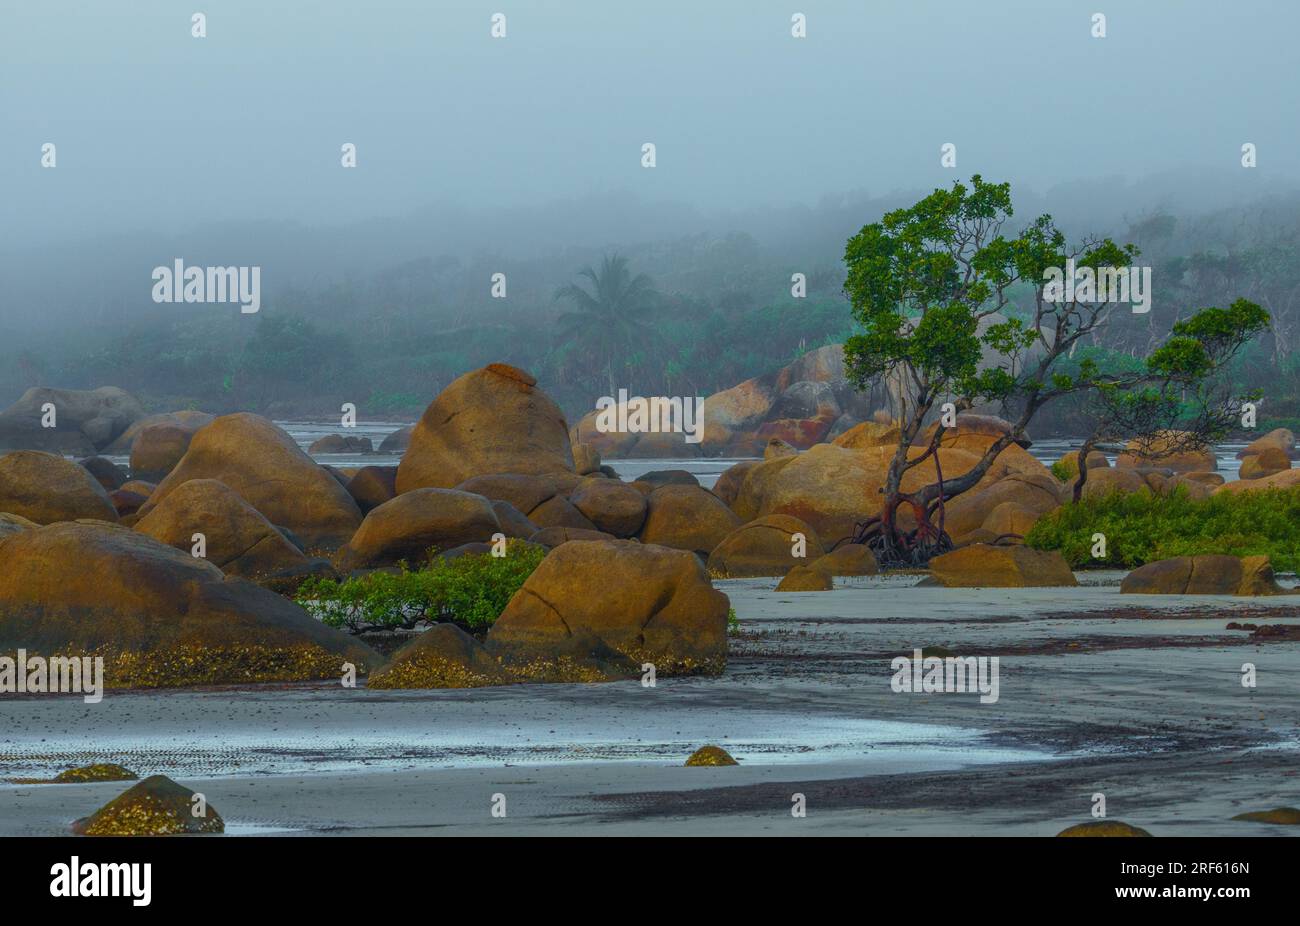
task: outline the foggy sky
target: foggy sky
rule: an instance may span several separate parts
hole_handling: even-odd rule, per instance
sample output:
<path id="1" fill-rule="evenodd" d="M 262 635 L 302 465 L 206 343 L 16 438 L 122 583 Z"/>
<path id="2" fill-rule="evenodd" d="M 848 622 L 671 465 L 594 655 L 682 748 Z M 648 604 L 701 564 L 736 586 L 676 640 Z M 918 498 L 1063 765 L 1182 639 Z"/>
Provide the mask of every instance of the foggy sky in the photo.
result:
<path id="1" fill-rule="evenodd" d="M 1166 200 L 1219 204 L 1296 186 L 1300 173 L 1294 45 L 1300 29 L 1300 5 L 1290 0 L 1123 0 L 845 0 L 625 0 L 370 0 L 355 3 L 288 0 L 4 0 L 0 5 L 0 253 L 7 276 L 21 275 L 26 251 L 93 260 L 96 238 L 133 239 L 146 260 L 169 261 L 180 242 L 238 252 L 247 222 L 275 223 L 276 236 L 310 238 L 324 228 L 384 228 L 391 217 L 421 216 L 401 249 L 529 245 L 507 221 L 514 216 L 538 244 L 588 243 L 745 225 L 763 207 L 795 211 L 834 196 L 931 189 L 977 172 L 1039 195 L 1083 183 L 1081 202 L 1108 194 L 1118 210 L 1153 195 L 1144 178 L 1163 175 Z M 353 245 L 335 239 L 314 271 L 328 274 Z M 1258 145 L 1259 168 L 1240 168 L 1241 143 Z M 207 13 L 208 38 L 190 37 L 190 13 Z M 342 143 L 358 145 L 358 169 L 339 167 Z M 489 37 L 493 12 L 507 14 L 508 38 Z M 789 36 L 794 11 L 808 16 L 808 39 Z M 944 141 L 957 144 L 956 171 L 938 163 Z M 44 142 L 57 144 L 58 168 L 39 166 Z M 657 145 L 658 167 L 640 167 L 642 143 Z M 1107 14 L 1108 37 L 1089 35 L 1095 11 Z M 212 260 L 256 259 L 257 255 L 212 253 Z"/>

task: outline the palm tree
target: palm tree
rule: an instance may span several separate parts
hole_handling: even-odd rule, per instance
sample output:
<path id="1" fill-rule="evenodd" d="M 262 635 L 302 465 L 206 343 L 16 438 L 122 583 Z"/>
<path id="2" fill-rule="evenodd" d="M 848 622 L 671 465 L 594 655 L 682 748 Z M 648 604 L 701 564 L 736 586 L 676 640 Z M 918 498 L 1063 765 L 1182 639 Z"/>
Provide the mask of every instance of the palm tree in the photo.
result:
<path id="1" fill-rule="evenodd" d="M 557 318 L 557 336 L 604 367 L 611 396 L 615 394 L 615 363 L 625 370 L 631 366 L 634 356 L 647 346 L 653 334 L 653 328 L 645 319 L 660 297 L 647 274 L 631 275 L 626 257 L 614 255 L 604 257 L 599 271 L 589 266 L 581 270 L 577 276 L 589 280 L 591 291 L 576 283 L 567 284 L 556 291 L 555 299 L 569 302 L 575 307 Z"/>

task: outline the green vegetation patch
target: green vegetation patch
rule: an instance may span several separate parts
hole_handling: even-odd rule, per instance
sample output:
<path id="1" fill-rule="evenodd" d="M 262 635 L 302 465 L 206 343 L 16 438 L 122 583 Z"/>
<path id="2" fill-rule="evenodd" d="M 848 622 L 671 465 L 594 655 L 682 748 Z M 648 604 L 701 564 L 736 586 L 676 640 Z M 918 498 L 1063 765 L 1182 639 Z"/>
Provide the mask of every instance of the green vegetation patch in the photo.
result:
<path id="1" fill-rule="evenodd" d="M 1215 494 L 1203 499 L 1192 499 L 1181 488 L 1170 495 L 1119 492 L 1066 505 L 1040 518 L 1026 537 L 1026 544 L 1039 550 L 1058 550 L 1073 568 L 1130 568 L 1169 558 L 1202 554 L 1267 555 L 1278 572 L 1293 572 L 1300 568 L 1300 488 Z M 1105 557 L 1093 557 L 1094 534 L 1105 535 Z"/>
<path id="2" fill-rule="evenodd" d="M 1078 470 L 1076 458 L 1064 458 L 1051 464 L 1050 471 L 1058 480 L 1071 486 L 1078 476 Z"/>
<path id="3" fill-rule="evenodd" d="M 510 539 L 503 556 L 494 556 L 490 553 L 466 554 L 450 559 L 434 558 L 427 566 L 414 570 L 403 564 L 399 572 L 377 572 L 340 581 L 327 578 L 313 577 L 301 585 L 295 600 L 326 624 L 356 633 L 366 629 L 411 628 L 423 622 L 452 622 L 472 633 L 488 630 L 547 553 L 543 546 Z"/>

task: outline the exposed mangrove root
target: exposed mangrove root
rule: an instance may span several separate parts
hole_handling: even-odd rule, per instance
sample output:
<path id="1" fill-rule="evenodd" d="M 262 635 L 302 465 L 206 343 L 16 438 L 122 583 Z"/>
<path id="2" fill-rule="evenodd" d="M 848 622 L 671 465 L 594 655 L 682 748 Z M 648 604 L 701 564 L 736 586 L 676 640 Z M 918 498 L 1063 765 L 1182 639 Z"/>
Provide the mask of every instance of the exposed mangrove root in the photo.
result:
<path id="1" fill-rule="evenodd" d="M 883 569 L 911 569 L 926 568 L 931 559 L 954 549 L 953 542 L 946 532 L 938 528 L 926 518 L 919 519 L 918 527 L 910 531 L 888 530 L 881 516 L 876 516 L 856 525 L 850 542 L 865 545 L 871 550 L 879 566 Z"/>

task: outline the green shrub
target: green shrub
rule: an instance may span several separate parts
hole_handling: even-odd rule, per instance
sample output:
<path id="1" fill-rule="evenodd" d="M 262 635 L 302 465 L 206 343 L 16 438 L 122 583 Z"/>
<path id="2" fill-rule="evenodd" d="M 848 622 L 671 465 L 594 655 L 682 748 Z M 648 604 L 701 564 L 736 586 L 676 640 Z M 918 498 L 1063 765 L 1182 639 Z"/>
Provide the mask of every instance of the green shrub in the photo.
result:
<path id="1" fill-rule="evenodd" d="M 1026 537 L 1026 544 L 1037 549 L 1060 551 L 1073 568 L 1132 567 L 1172 557 L 1197 554 L 1268 555 L 1277 571 L 1296 571 L 1300 566 L 1300 489 L 1223 493 L 1192 500 L 1182 488 L 1169 495 L 1119 492 L 1066 505 L 1040 518 Z M 1106 535 L 1106 557 L 1092 557 L 1093 534 Z"/>
<path id="2" fill-rule="evenodd" d="M 1069 485 L 1072 485 L 1078 475 L 1076 458 L 1071 457 L 1058 460 L 1051 465 L 1050 470 L 1052 474 L 1060 481 Z"/>
<path id="3" fill-rule="evenodd" d="M 379 572 L 341 581 L 316 577 L 303 583 L 296 596 L 296 601 L 326 624 L 356 633 L 369 628 L 411 628 L 421 622 L 452 622 L 471 632 L 483 631 L 492 625 L 513 596 L 546 555 L 545 547 L 510 539 L 504 556 L 498 557 L 488 553 L 463 555 L 449 560 L 434 558 L 428 566 L 413 571 L 403 564 L 399 573 Z"/>

